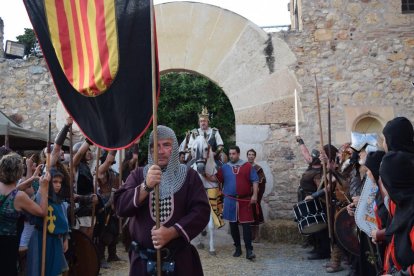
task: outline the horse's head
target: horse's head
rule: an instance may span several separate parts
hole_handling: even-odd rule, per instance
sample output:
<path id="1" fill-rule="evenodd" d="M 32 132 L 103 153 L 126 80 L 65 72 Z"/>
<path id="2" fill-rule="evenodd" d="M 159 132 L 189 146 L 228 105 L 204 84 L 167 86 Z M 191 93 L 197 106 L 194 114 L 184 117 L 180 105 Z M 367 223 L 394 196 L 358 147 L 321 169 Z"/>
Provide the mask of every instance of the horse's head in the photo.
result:
<path id="1" fill-rule="evenodd" d="M 206 140 L 201 136 L 197 136 L 192 145 L 191 154 L 193 158 L 195 161 L 197 168 L 197 172 L 201 174 L 205 174 L 207 162 L 210 156 L 210 147 Z"/>

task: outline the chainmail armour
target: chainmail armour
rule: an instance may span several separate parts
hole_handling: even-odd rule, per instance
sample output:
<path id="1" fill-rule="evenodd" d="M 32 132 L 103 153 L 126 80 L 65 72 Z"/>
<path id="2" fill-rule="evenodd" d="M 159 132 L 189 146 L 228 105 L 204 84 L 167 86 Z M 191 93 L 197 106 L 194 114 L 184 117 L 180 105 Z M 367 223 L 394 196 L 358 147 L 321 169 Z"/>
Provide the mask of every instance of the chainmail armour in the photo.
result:
<path id="1" fill-rule="evenodd" d="M 160 200 L 162 200 L 173 195 L 175 193 L 180 190 L 183 185 L 186 178 L 187 172 L 187 168 L 185 164 L 180 164 L 179 159 L 179 147 L 177 139 L 175 134 L 173 130 L 165 126 L 159 125 L 157 128 L 158 139 L 173 139 L 173 147 L 171 155 L 168 164 L 166 168 L 162 169 L 162 173 L 161 182 L 159 186 L 159 190 Z M 151 132 L 149 139 L 150 146 L 148 150 L 148 164 L 144 168 L 144 180 L 146 177 L 149 169 L 154 163 L 153 158 L 151 152 L 151 145 L 153 145 L 153 132 Z"/>

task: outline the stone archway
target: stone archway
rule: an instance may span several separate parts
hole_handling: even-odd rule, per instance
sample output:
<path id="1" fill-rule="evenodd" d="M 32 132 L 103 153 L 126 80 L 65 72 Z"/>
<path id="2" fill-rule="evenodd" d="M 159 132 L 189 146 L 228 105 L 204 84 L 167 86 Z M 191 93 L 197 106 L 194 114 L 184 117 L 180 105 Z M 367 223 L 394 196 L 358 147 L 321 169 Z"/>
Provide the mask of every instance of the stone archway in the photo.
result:
<path id="1" fill-rule="evenodd" d="M 236 117 L 236 125 L 251 124 L 265 124 L 292 121 L 293 90 L 298 87 L 295 73 L 288 68 L 297 60 L 285 42 L 280 39 L 268 36 L 265 32 L 253 23 L 239 15 L 230 11 L 211 5 L 192 2 L 174 2 L 155 5 L 160 68 L 161 71 L 179 70 L 196 72 L 212 80 L 222 88 L 232 103 Z"/>
<path id="2" fill-rule="evenodd" d="M 211 80 L 221 87 L 229 99 L 235 112 L 236 132 L 236 142 L 240 146 L 243 157 L 249 148 L 255 148 L 257 152 L 257 159 L 264 169 L 268 179 L 266 192 L 273 190 L 273 178 L 272 173 L 274 169 L 269 167 L 267 154 L 264 148 L 271 135 L 271 124 L 293 122 L 294 118 L 293 109 L 293 92 L 295 88 L 301 90 L 297 81 L 294 71 L 289 68 L 296 63 L 296 57 L 285 42 L 279 38 L 270 36 L 256 25 L 240 15 L 213 5 L 191 2 L 175 2 L 155 5 L 160 71 L 164 73 L 170 71 L 184 71 L 195 72 Z"/>

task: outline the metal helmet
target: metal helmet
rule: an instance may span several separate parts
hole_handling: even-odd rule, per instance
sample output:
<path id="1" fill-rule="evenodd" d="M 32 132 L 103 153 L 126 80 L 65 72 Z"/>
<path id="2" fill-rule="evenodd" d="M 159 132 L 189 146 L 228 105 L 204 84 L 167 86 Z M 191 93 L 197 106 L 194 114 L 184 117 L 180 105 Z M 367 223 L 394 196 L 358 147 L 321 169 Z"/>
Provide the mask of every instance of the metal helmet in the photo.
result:
<path id="1" fill-rule="evenodd" d="M 79 150 L 83 143 L 84 142 L 78 142 L 74 144 L 72 148 L 73 154 L 76 154 L 78 150 Z"/>

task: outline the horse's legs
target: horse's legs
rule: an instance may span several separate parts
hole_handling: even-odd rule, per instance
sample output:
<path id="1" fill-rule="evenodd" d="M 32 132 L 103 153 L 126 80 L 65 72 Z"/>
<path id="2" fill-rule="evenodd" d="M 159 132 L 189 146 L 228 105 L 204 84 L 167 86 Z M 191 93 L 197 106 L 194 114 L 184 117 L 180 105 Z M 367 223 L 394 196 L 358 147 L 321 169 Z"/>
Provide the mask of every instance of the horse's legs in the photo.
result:
<path id="1" fill-rule="evenodd" d="M 209 248 L 210 246 L 209 253 L 212 255 L 216 255 L 214 245 L 214 228 L 215 228 L 212 215 L 212 210 L 210 213 L 210 219 L 208 224 L 209 236 Z"/>

